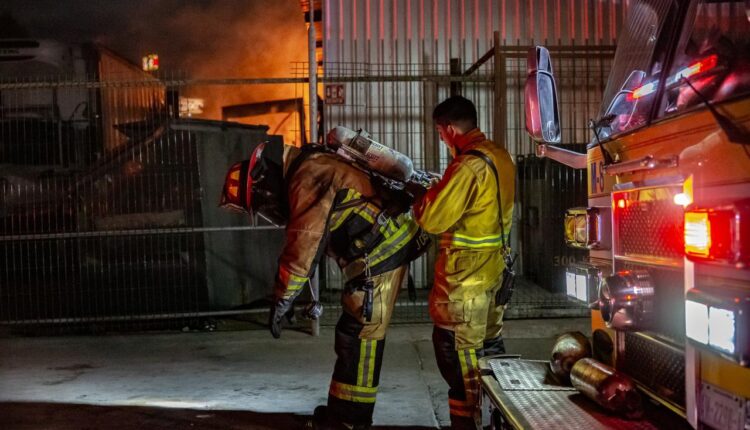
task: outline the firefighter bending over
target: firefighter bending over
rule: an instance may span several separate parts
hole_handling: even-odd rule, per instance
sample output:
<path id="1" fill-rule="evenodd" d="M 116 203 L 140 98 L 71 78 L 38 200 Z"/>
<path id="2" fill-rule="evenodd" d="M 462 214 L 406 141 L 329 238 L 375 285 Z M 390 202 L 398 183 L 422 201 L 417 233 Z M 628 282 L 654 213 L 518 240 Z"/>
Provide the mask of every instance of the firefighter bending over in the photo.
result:
<path id="1" fill-rule="evenodd" d="M 280 324 L 307 283 L 323 253 L 336 260 L 347 280 L 341 299 L 344 311 L 335 327 L 335 350 L 337 357 L 329 390 L 328 407 L 316 407 L 315 418 L 309 425 L 317 429 L 368 429 L 371 425 L 384 350 L 385 334 L 402 281 L 407 273 L 408 263 L 423 253 L 428 243 L 427 236 L 407 213 L 387 207 L 369 175 L 340 156 L 317 145 L 309 145 L 302 148 L 284 147 L 283 161 L 264 154 L 264 144 L 254 150 L 250 159 L 232 166 L 226 178 L 221 206 L 259 213 L 279 225 L 286 224 L 286 241 L 279 259 L 270 318 L 270 329 L 275 338 L 281 337 Z"/>
<path id="2" fill-rule="evenodd" d="M 474 104 L 466 98 L 454 95 L 436 106 L 433 116 L 440 138 L 448 147 L 453 158 L 440 181 L 414 204 L 414 213 L 418 223 L 427 232 L 440 235 L 439 250 L 435 267 L 434 284 L 429 300 L 430 314 L 434 322 L 433 341 L 438 366 L 443 377 L 449 385 L 449 410 L 453 429 L 481 429 L 480 391 L 477 359 L 484 355 L 505 353 L 501 334 L 504 305 L 496 302 L 496 294 L 501 285 L 505 248 L 511 225 L 514 197 L 515 167 L 507 151 L 499 145 L 487 139 L 477 127 L 477 114 Z M 502 227 L 498 213 L 502 213 Z M 490 162 L 495 166 L 497 177 L 493 169 Z"/>

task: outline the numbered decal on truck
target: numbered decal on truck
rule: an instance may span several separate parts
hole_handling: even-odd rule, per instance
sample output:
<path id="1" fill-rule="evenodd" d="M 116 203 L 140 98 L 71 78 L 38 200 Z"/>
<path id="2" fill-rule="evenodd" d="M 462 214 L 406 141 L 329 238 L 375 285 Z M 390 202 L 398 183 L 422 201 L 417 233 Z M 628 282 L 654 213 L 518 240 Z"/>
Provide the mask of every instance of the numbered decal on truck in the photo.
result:
<path id="1" fill-rule="evenodd" d="M 590 186 L 591 194 L 598 194 L 604 192 L 604 182 L 603 161 L 597 162 L 592 162 L 589 169 L 590 175 Z"/>

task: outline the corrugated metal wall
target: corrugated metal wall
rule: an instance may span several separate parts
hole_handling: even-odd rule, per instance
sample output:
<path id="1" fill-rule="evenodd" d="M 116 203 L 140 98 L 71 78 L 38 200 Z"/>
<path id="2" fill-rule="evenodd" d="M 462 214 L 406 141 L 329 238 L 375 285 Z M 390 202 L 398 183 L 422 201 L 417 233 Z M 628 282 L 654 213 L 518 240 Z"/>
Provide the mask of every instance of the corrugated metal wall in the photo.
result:
<path id="1" fill-rule="evenodd" d="M 460 58 L 469 63 L 475 62 L 493 46 L 493 32 L 499 31 L 502 45 L 530 45 L 537 44 L 571 46 L 610 45 L 615 43 L 620 24 L 629 4 L 628 0 L 535 0 L 531 1 L 511 0 L 323 0 L 322 9 L 324 58 L 327 63 L 365 62 L 387 64 L 420 64 L 425 65 L 448 64 L 452 58 Z"/>
<path id="2" fill-rule="evenodd" d="M 518 162 L 525 157 L 526 162 L 519 166 L 519 190 L 537 193 L 517 202 L 512 244 L 522 255 L 519 266 L 529 278 L 550 291 L 562 290 L 564 284 L 555 281 L 564 261 L 571 260 L 560 236 L 551 251 L 538 255 L 530 248 L 540 246 L 538 226 L 532 226 L 528 210 L 532 205 L 538 220 L 560 220 L 566 207 L 585 204 L 585 172 L 570 172 L 548 167 L 556 173 L 532 177 L 527 173 L 535 145 L 525 132 L 524 91 L 527 50 L 537 44 L 544 44 L 551 49 L 559 93 L 563 127 L 562 145 L 579 145 L 589 140 L 588 120 L 597 117 L 613 56 L 617 34 L 629 1 L 556 0 L 514 1 L 464 0 L 322 0 L 318 11 L 310 16 L 318 21 L 321 66 L 325 82 L 343 87 L 344 98 L 324 107 L 325 130 L 337 125 L 366 129 L 377 140 L 410 156 L 417 167 L 442 172 L 449 160 L 445 146 L 439 142 L 431 120 L 432 107 L 451 94 L 459 93 L 474 101 L 478 110 L 480 128 L 493 140 L 503 142 Z M 412 272 L 418 287 L 430 287 L 432 260 L 428 255 L 413 264 Z M 540 305 L 561 306 L 565 302 L 555 297 L 520 293 L 514 305 L 520 300 Z M 549 199 L 549 193 L 565 193 L 541 206 L 532 202 Z M 334 271 L 327 274 L 329 286 L 339 283 Z M 564 177 L 565 190 L 560 190 L 560 177 Z"/>
<path id="3" fill-rule="evenodd" d="M 539 0 L 531 1 L 481 0 L 322 0 L 319 11 L 313 15 L 319 22 L 324 80 L 360 78 L 362 83 L 387 79 L 399 83 L 388 85 L 348 84 L 345 89 L 347 99 L 342 105 L 328 106 L 326 122 L 364 128 L 383 139 L 385 144 L 407 153 L 421 166 L 434 169 L 444 165 L 447 155 L 434 134 L 429 118 L 433 106 L 448 95 L 451 88 L 446 82 L 430 86 L 422 78 L 464 73 L 493 49 L 495 31 L 499 37 L 505 88 L 499 88 L 508 98 L 495 99 L 495 63 L 492 58 L 468 77 L 475 85 L 463 86 L 464 94 L 473 100 L 479 108 L 480 127 L 492 139 L 505 142 L 513 156 L 533 153 L 533 145 L 523 131 L 522 99 L 518 98 L 524 84 L 526 47 L 542 44 L 565 51 L 554 55 L 556 70 L 567 69 L 567 73 L 557 73 L 561 92 L 564 127 L 563 144 L 587 142 L 589 135 L 586 122 L 596 115 L 617 34 L 629 2 L 618 0 Z M 498 100 L 505 101 L 497 113 L 505 117 L 497 123 L 494 103 Z M 566 100 L 586 107 L 566 110 Z M 505 125 L 502 135 L 495 132 L 496 123 Z"/>

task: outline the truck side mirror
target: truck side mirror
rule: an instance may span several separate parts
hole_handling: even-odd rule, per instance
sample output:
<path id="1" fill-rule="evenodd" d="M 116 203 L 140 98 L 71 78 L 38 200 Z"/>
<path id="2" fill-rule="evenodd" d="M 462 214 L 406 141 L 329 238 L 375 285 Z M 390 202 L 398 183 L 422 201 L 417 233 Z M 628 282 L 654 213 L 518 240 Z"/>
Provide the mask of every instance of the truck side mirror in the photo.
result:
<path id="1" fill-rule="evenodd" d="M 535 142 L 552 144 L 560 143 L 561 135 L 557 92 L 549 52 L 544 46 L 538 46 L 529 50 L 527 60 L 527 79 L 525 85 L 525 100 L 526 130 Z"/>

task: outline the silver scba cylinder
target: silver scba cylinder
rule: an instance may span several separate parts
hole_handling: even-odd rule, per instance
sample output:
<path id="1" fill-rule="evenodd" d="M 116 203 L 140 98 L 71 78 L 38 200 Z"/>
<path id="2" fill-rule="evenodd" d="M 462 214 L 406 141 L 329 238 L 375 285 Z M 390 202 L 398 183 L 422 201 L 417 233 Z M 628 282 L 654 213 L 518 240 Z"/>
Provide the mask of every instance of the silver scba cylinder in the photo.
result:
<path id="1" fill-rule="evenodd" d="M 598 291 L 598 307 L 607 326 L 619 330 L 641 330 L 650 326 L 654 311 L 654 287 L 649 273 L 643 269 L 635 271 L 622 271 L 607 277 L 600 283 Z"/>
<path id="2" fill-rule="evenodd" d="M 400 153 L 373 140 L 367 132 L 361 130 L 357 132 L 342 126 L 335 126 L 327 135 L 327 145 L 346 157 L 360 163 L 370 169 L 397 181 L 405 182 L 411 179 L 414 173 L 414 168 L 411 159 Z"/>
<path id="3" fill-rule="evenodd" d="M 570 378 L 573 386 L 582 393 L 609 411 L 621 414 L 630 419 L 640 418 L 643 414 L 642 401 L 635 384 L 630 378 L 610 367 L 591 358 L 584 358 L 577 361 L 571 370 Z"/>

